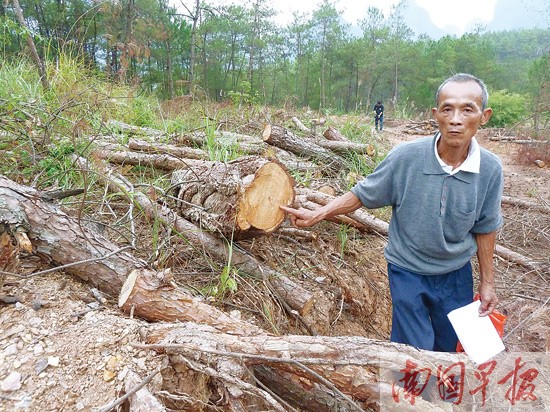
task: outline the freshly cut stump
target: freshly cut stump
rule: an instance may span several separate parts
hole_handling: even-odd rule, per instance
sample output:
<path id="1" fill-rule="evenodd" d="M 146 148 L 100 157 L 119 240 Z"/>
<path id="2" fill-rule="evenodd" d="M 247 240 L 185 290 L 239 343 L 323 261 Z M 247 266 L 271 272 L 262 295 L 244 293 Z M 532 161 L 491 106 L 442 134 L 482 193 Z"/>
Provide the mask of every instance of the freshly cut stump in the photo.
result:
<path id="1" fill-rule="evenodd" d="M 172 176 L 172 184 L 176 192 L 178 211 L 184 217 L 196 223 L 203 228 L 220 233 L 227 237 L 242 238 L 270 232 L 279 227 L 286 217 L 280 206 L 293 204 L 294 199 L 294 182 L 284 166 L 273 160 L 257 156 L 247 156 L 228 163 L 216 162 L 207 162 L 185 169 L 175 171 Z"/>

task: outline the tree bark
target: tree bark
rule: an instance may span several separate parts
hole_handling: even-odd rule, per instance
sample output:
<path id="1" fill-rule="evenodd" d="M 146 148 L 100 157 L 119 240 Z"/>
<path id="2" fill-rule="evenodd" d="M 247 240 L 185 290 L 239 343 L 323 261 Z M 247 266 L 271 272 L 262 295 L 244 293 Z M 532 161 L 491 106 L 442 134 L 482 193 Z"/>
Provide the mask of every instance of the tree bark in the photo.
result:
<path id="1" fill-rule="evenodd" d="M 166 408 L 161 403 L 146 387 L 142 387 L 130 396 L 128 400 L 129 405 L 128 412 L 166 412 Z M 141 378 L 133 371 L 129 369 L 124 382 L 124 388 L 126 393 L 128 393 L 138 386 L 141 382 Z"/>
<path id="2" fill-rule="evenodd" d="M 176 286 L 169 269 L 161 271 L 156 271 L 140 268 L 131 271 L 126 280 L 119 295 L 118 305 L 123 312 L 132 314 L 144 319 L 151 319 L 157 321 L 172 322 L 178 320 L 209 325 L 222 332 L 245 335 L 252 334 L 266 334 L 261 329 L 251 324 L 233 319 L 226 314 L 194 297 L 186 291 Z"/>
<path id="3" fill-rule="evenodd" d="M 208 230 L 219 232 L 227 238 L 239 239 L 273 231 L 284 221 L 285 215 L 279 206 L 292 204 L 294 197 L 294 181 L 281 164 L 261 157 L 248 156 L 227 163 L 211 162 L 195 165 L 191 168 L 175 171 L 172 176 L 171 187 L 175 188 L 176 196 L 179 200 L 178 209 L 182 216 L 198 224 Z"/>
<path id="4" fill-rule="evenodd" d="M 366 154 L 369 156 L 373 156 L 375 152 L 374 146 L 368 144 L 364 144 L 352 142 L 321 140 L 317 140 L 314 142 L 318 145 L 335 153 L 345 154 L 353 152 L 360 154 Z"/>
<path id="5" fill-rule="evenodd" d="M 113 163 L 125 165 L 130 165 L 149 166 L 164 170 L 173 170 L 185 168 L 194 168 L 192 167 L 203 165 L 206 161 L 202 160 L 182 158 L 179 158 L 170 154 L 161 154 L 139 153 L 132 152 L 125 150 L 113 150 L 116 146 L 110 145 L 109 149 L 93 150 L 93 156 L 100 159 Z"/>
<path id="6" fill-rule="evenodd" d="M 326 412 L 349 410 L 353 410 L 353 406 L 344 399 L 337 397 L 330 391 L 316 384 L 311 384 L 304 387 L 304 383 L 300 378 L 293 374 L 270 367 L 262 365 L 257 365 L 252 368 L 257 379 L 286 401 L 295 407 L 305 411 Z"/>
<path id="7" fill-rule="evenodd" d="M 46 71 L 46 68 L 44 63 L 38 54 L 35 44 L 31 35 L 31 31 L 27 26 L 24 18 L 23 13 L 18 0 L 13 0 L 15 14 L 18 21 L 22 28 L 24 28 L 27 32 L 25 35 L 26 41 L 31 53 L 31 55 L 36 64 L 39 71 L 40 79 L 44 91 L 48 91 L 50 87 Z"/>
<path id="8" fill-rule="evenodd" d="M 158 143 L 154 144 L 143 140 L 134 139 L 130 139 L 128 143 L 128 148 L 135 151 L 160 154 L 169 154 L 181 158 L 201 160 L 208 160 L 209 158 L 207 152 L 201 149 L 192 148 L 185 146 L 178 146 L 167 144 L 162 144 Z"/>
<path id="9" fill-rule="evenodd" d="M 327 140 L 332 141 L 336 141 L 349 142 L 349 140 L 344 136 L 335 128 L 331 125 L 323 134 L 323 135 Z"/>
<path id="10" fill-rule="evenodd" d="M 263 140 L 267 143 L 289 151 L 298 155 L 313 158 L 323 163 L 325 167 L 335 171 L 341 170 L 344 166 L 344 162 L 342 158 L 326 149 L 319 146 L 313 142 L 300 138 L 296 136 L 286 129 L 282 127 L 268 124 L 264 129 L 263 134 Z"/>
<path id="11" fill-rule="evenodd" d="M 172 210 L 165 206 L 157 204 L 141 192 L 134 192 L 124 180 L 113 175 L 107 170 L 102 170 L 101 176 L 111 175 L 110 180 L 103 178 L 111 191 L 115 193 L 121 193 L 137 203 L 147 216 L 160 219 L 164 224 L 168 225 L 216 259 L 223 262 L 238 270 L 264 280 L 267 286 L 273 290 L 276 296 L 303 316 L 307 315 L 312 309 L 314 302 L 314 295 L 292 280 L 258 261 L 253 256 L 238 248 L 233 247 L 221 238 L 203 231 L 197 226 L 175 214 Z M 82 158 L 78 159 L 82 167 L 88 169 L 87 162 Z"/>
<path id="12" fill-rule="evenodd" d="M 291 119 L 292 121 L 300 131 L 310 134 L 311 132 L 311 130 L 306 126 L 296 117 L 292 117 Z"/>
<path id="13" fill-rule="evenodd" d="M 438 365 L 446 365 L 464 361 L 465 367 L 475 368 L 465 354 L 434 352 L 419 350 L 410 346 L 353 336 L 344 336 L 340 337 L 287 335 L 283 336 L 253 336 L 241 337 L 218 333 L 199 325 L 190 323 L 185 325 L 169 324 L 161 324 L 151 325 L 147 328 L 146 345 L 136 345 L 137 347 L 153 349 L 167 353 L 173 366 L 179 364 L 184 356 L 216 368 L 231 359 L 247 367 L 263 366 L 283 375 L 290 374 L 293 380 L 301 382 L 303 391 L 310 392 L 318 385 L 326 386 L 327 382 L 346 396 L 337 400 L 341 403 L 347 402 L 352 397 L 363 408 L 378 409 L 380 405 L 380 391 L 389 385 L 396 376 L 391 373 L 403 370 L 409 361 L 414 361 L 418 369 L 427 368 L 436 369 Z M 401 410 L 441 410 L 430 403 L 417 398 L 422 404 L 407 407 L 406 402 L 399 403 Z M 279 387 L 286 400 L 292 403 L 292 398 L 288 392 L 297 388 L 287 389 Z M 315 410 L 310 403 L 306 410 Z M 347 410 L 358 410 L 351 407 Z"/>
<path id="14" fill-rule="evenodd" d="M 20 185 L 0 175 L 0 218 L 3 223 L 11 224 L 26 231 L 31 242 L 35 254 L 46 256 L 54 263 L 58 265 L 64 265 L 91 259 L 100 258 L 120 248 L 98 234 L 82 226 L 63 212 L 54 204 L 41 200 L 41 192 L 31 188 Z M 111 296 L 116 297 L 119 293 L 128 272 L 133 269 L 145 266 L 145 262 L 126 252 L 121 252 L 106 259 L 87 264 L 66 268 L 65 272 L 78 278 Z"/>
<path id="15" fill-rule="evenodd" d="M 508 196 L 502 196 L 502 204 L 521 207 L 527 209 L 533 209 L 540 212 L 545 213 L 550 213 L 550 207 L 533 202 L 527 201 L 520 199 L 515 198 Z"/>
<path id="16" fill-rule="evenodd" d="M 349 217 L 349 218 L 362 225 L 369 230 L 381 234 L 379 235 L 387 236 L 389 227 L 388 223 L 373 216 L 363 209 L 359 209 L 345 216 Z M 305 188 L 297 188 L 297 194 L 304 197 L 309 201 L 318 204 L 319 207 L 327 204 L 336 197 L 320 192 Z"/>

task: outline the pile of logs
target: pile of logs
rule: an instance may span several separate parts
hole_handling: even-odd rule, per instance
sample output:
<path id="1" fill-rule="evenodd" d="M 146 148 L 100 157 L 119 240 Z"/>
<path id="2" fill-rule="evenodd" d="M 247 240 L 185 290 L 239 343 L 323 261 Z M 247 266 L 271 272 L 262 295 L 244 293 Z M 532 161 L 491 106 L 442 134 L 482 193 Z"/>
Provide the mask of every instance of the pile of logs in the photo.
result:
<path id="1" fill-rule="evenodd" d="M 122 312 L 153 322 L 168 322 L 151 324 L 136 347 L 151 349 L 167 355 L 162 371 L 162 391 L 157 394 L 150 393 L 141 379 L 131 372 L 128 376 L 127 393 L 135 411 L 141 403 L 150 411 L 184 410 L 203 411 L 215 410 L 244 411 L 250 410 L 355 411 L 378 409 L 385 393 L 391 399 L 394 381 L 380 375 L 380 369 L 399 371 L 410 361 L 420 368 L 469 361 L 465 355 L 419 351 L 408 346 L 355 337 L 293 336 L 274 336 L 255 325 L 232 317 L 175 283 L 170 269 L 158 270 L 131 254 L 128 246 L 121 248 L 65 213 L 48 194 L 19 184 L 0 175 L 0 218 L 3 230 L 0 236 L 0 260 L 5 274 L 16 271 L 18 255 L 23 252 L 45 256 L 66 273 L 92 285 L 107 296 L 117 299 Z M 212 162 L 202 149 L 130 139 L 128 148 L 109 142 L 98 142 L 89 160 L 74 156 L 73 161 L 84 171 L 94 171 L 108 190 L 139 206 L 147 218 L 160 221 L 170 230 L 182 235 L 212 258 L 228 264 L 264 283 L 290 315 L 301 321 L 315 308 L 315 293 L 242 250 L 229 245 L 228 240 L 260 235 L 278 230 L 285 218 L 279 206 L 292 204 L 306 208 L 317 208 L 334 198 L 326 194 L 303 188 L 297 189 L 283 160 L 264 156 L 272 147 L 279 156 L 283 151 L 303 155 L 302 165 L 312 162 L 321 163 L 323 171 L 338 172 L 344 165 L 342 154 L 351 151 L 372 156 L 374 151 L 371 145 L 351 142 L 330 126 L 322 138 L 313 132 L 307 137 L 300 137 L 281 126 L 267 124 L 260 139 L 219 133 L 216 138 L 232 140 L 255 154 L 230 162 Z M 135 190 L 127 180 L 104 161 L 117 164 L 147 165 L 172 171 L 171 191 L 160 198 Z M 359 209 L 351 214 L 333 219 L 363 230 L 387 236 L 388 224 Z M 534 270 L 547 270 L 512 252 L 497 246 L 497 254 Z M 417 397 L 415 405 L 402 401 L 398 410 L 441 410 L 438 406 Z M 144 130 L 118 123 L 117 128 L 139 134 Z M 205 136 L 195 135 L 187 138 L 189 142 L 201 141 Z M 174 200 L 172 209 L 166 200 L 170 194 Z"/>
<path id="2" fill-rule="evenodd" d="M 438 127 L 437 123 L 434 119 L 429 119 L 429 120 L 409 122 L 408 124 L 404 126 L 403 132 L 408 134 L 421 135 L 427 135 L 434 134 Z"/>

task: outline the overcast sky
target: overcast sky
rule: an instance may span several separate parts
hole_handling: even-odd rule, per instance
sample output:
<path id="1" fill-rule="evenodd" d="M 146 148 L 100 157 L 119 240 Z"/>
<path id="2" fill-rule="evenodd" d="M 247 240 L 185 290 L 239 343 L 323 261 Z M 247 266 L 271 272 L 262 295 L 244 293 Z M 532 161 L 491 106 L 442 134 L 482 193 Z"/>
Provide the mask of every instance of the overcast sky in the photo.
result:
<path id="1" fill-rule="evenodd" d="M 493 18 L 494 10 L 497 0 L 408 0 L 426 10 L 433 24 L 442 29 L 448 28 L 454 34 L 462 34 L 470 22 L 480 20 L 488 24 Z M 337 0 L 336 5 L 337 9 L 342 10 L 344 19 L 353 24 L 365 16 L 368 8 L 372 6 L 380 8 L 387 17 L 391 8 L 399 0 Z M 279 23 L 289 21 L 293 10 L 306 12 L 314 10 L 320 0 L 276 0 L 274 7 L 283 14 L 277 18 Z"/>
<path id="2" fill-rule="evenodd" d="M 426 33 L 435 38 L 448 34 L 459 36 L 471 30 L 477 25 L 487 26 L 490 30 L 506 30 L 529 27 L 535 27 L 548 28 L 550 18 L 550 0 L 409 0 L 408 7 L 405 13 L 406 23 L 418 34 Z M 332 0 L 346 21 L 354 25 L 366 16 L 367 9 L 372 6 L 376 7 L 382 10 L 385 16 L 389 15 L 392 6 L 400 0 Z M 310 15 L 323 0 L 274 0 L 270 6 L 279 12 L 274 21 L 282 27 L 292 21 L 293 12 L 305 13 Z M 219 5 L 236 4 L 252 5 L 254 0 L 205 0 L 209 4 Z M 171 4 L 178 6 L 183 2 L 191 6 L 195 4 L 193 0 L 170 0 Z"/>

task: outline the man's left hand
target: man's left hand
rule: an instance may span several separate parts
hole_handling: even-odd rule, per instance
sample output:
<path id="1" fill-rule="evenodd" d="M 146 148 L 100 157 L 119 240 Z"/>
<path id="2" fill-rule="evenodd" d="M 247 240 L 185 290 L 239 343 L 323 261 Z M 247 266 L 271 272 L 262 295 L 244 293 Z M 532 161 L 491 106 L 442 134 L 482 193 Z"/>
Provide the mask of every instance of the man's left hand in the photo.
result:
<path id="1" fill-rule="evenodd" d="M 498 302 L 498 298 L 495 291 L 494 283 L 490 283 L 481 281 L 478 289 L 480 297 L 481 303 L 479 310 L 479 316 L 486 316 L 493 312 Z"/>

